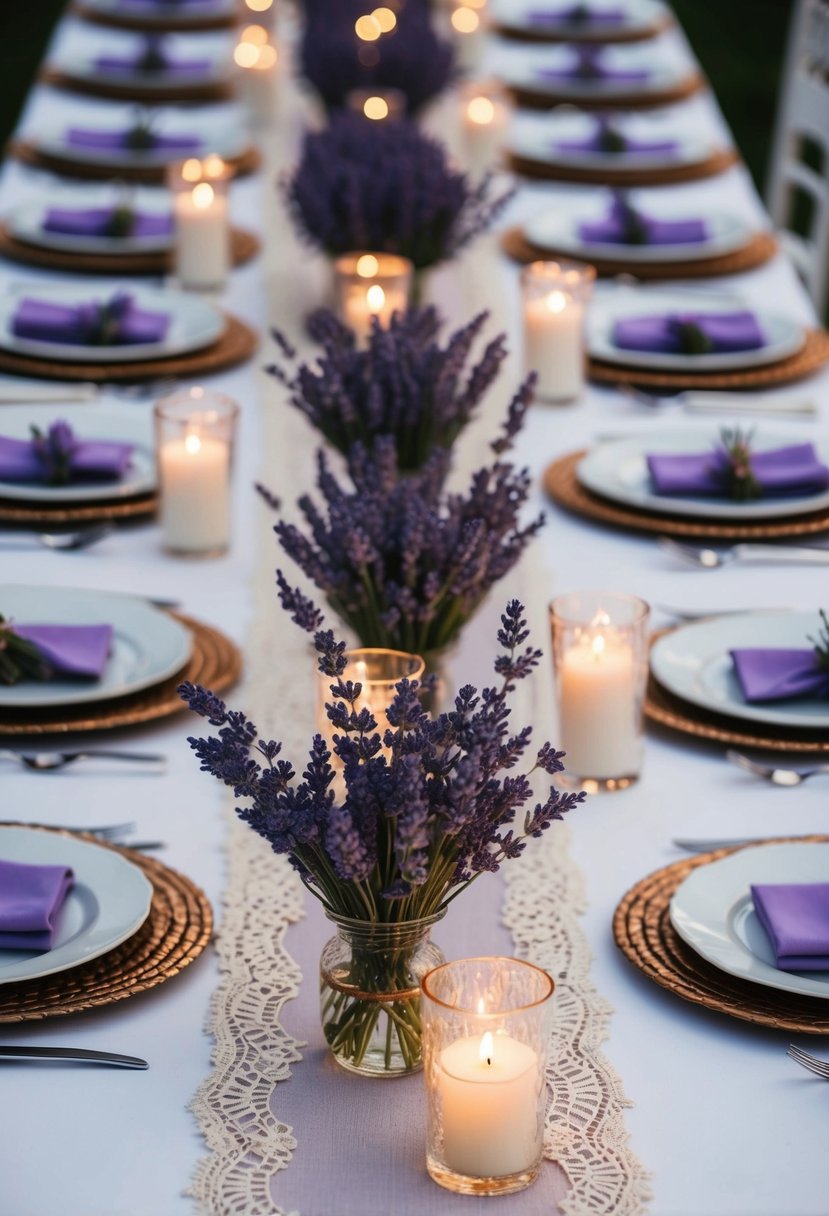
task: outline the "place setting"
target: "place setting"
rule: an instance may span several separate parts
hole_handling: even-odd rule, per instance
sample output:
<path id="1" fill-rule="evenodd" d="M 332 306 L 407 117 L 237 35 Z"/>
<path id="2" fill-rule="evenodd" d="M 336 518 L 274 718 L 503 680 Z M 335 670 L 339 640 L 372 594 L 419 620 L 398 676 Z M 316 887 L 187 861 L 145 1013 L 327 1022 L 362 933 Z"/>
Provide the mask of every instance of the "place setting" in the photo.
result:
<path id="1" fill-rule="evenodd" d="M 70 11 L 87 22 L 119 28 L 186 31 L 231 28 L 237 23 L 237 0 L 177 0 L 173 4 L 168 0 L 75 0 Z"/>
<path id="2" fill-rule="evenodd" d="M 623 43 L 649 39 L 666 29 L 672 22 L 671 10 L 659 0 L 590 0 L 586 4 L 569 0 L 495 0 L 492 6 L 490 19 L 495 33 L 506 38 L 527 41 Z"/>
<path id="3" fill-rule="evenodd" d="M 608 195 L 574 195 L 534 215 L 522 225 L 507 230 L 502 237 L 502 248 L 519 264 L 562 256 L 589 262 L 600 276 L 628 275 L 643 280 L 663 280 L 739 273 L 767 262 L 777 251 L 777 243 L 771 232 L 758 229 L 755 224 L 726 209 L 706 209 L 702 216 L 673 202 L 668 208 L 657 199 L 646 204 L 625 191 L 617 190 Z"/>

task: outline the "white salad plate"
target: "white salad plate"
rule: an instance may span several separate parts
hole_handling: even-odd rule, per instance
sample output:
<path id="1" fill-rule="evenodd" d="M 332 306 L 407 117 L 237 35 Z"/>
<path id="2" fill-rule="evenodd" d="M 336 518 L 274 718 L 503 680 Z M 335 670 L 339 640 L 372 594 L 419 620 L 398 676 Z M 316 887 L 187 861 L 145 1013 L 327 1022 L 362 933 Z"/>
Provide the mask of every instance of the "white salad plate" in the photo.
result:
<path id="1" fill-rule="evenodd" d="M 36 979 L 76 967 L 100 956 L 125 941 L 139 929 L 149 914 L 153 891 L 152 885 L 139 868 L 114 851 L 70 836 L 22 827 L 0 826 L 0 856 L 3 860 L 33 865 L 61 865 L 73 869 L 74 883 L 59 914 L 54 947 L 46 952 L 0 949 L 0 984 Z"/>
<path id="2" fill-rule="evenodd" d="M 136 32 L 124 33 L 109 30 L 92 33 L 85 26 L 82 38 L 74 39 L 59 50 L 49 66 L 77 80 L 126 85 L 133 89 L 146 89 L 148 93 L 163 88 L 212 85 L 221 83 L 229 78 L 232 61 L 229 42 L 226 35 L 166 33 L 162 36 L 162 51 L 173 61 L 197 60 L 206 62 L 204 70 L 183 73 L 164 69 L 154 72 L 108 70 L 99 66 L 98 59 L 108 56 L 129 60 L 140 55 L 146 44 L 146 36 Z"/>
<path id="3" fill-rule="evenodd" d="M 494 0 L 491 11 L 491 19 L 496 26 L 518 32 L 531 33 L 541 37 L 546 33 L 556 37 L 569 36 L 580 41 L 601 41 L 607 36 L 645 34 L 662 23 L 666 14 L 666 6 L 658 0 L 626 0 L 622 20 L 611 22 L 571 21 L 565 14 L 575 6 L 568 0 Z M 618 7 L 612 0 L 595 0 L 595 8 Z M 531 19 L 533 14 L 541 11 L 550 13 L 550 18 L 540 21 Z M 553 19 L 553 14 L 560 14 L 559 19 Z"/>
<path id="4" fill-rule="evenodd" d="M 642 79 L 547 77 L 542 72 L 570 69 L 578 53 L 573 45 L 505 43 L 498 46 L 493 56 L 493 73 L 510 86 L 543 94 L 547 92 L 555 96 L 566 96 L 576 102 L 580 99 L 612 99 L 621 95 L 657 93 L 678 87 L 692 76 L 694 70 L 691 64 L 666 50 L 665 46 L 656 41 L 641 44 L 623 45 L 605 45 L 601 51 L 601 61 L 609 70 L 644 69 L 648 74 Z"/>
<path id="5" fill-rule="evenodd" d="M 755 910 L 750 890 L 751 884 L 818 883 L 829 882 L 829 844 L 814 842 L 793 842 L 749 847 L 694 869 L 677 889 L 670 903 L 670 921 L 680 937 L 700 955 L 719 969 L 742 979 L 768 987 L 806 996 L 829 999 L 829 972 L 786 972 L 776 968 L 773 948 Z"/>
<path id="6" fill-rule="evenodd" d="M 224 117 L 209 116 L 210 107 L 184 110 L 152 108 L 152 127 L 159 135 L 196 137 L 198 145 L 191 150 L 163 148 L 134 149 L 124 148 L 95 149 L 75 145 L 68 141 L 67 134 L 70 128 L 121 132 L 136 122 L 135 110 L 108 107 L 105 112 L 78 108 L 76 117 L 49 116 L 37 126 L 25 131 L 25 136 L 38 151 L 82 164 L 111 166 L 115 169 L 139 167 L 161 167 L 189 156 L 203 156 L 213 152 L 226 159 L 239 156 L 250 144 L 245 123 L 239 120 L 239 112 L 232 107 L 223 107 Z"/>
<path id="7" fill-rule="evenodd" d="M 111 592 L 61 587 L 58 592 L 47 586 L 7 585 L 0 588 L 0 614 L 13 624 L 109 624 L 113 626 L 112 648 L 102 675 L 99 680 L 74 680 L 59 677 L 46 681 L 22 681 L 11 686 L 0 685 L 0 709 L 67 706 L 107 701 L 156 685 L 182 669 L 190 657 L 193 642 L 189 630 L 176 619 L 139 597 Z"/>
<path id="8" fill-rule="evenodd" d="M 173 231 L 163 235 L 118 237 L 77 235 L 49 231 L 44 227 L 48 212 L 55 208 L 77 209 L 114 207 L 125 205 L 143 213 L 164 216 L 171 213 L 170 195 L 165 191 L 140 189 L 127 191 L 107 184 L 30 200 L 15 207 L 4 219 L 11 236 L 32 245 L 55 250 L 97 254 L 145 253 L 160 252 L 170 249 L 173 243 Z"/>
<path id="9" fill-rule="evenodd" d="M 510 149 L 513 154 L 547 165 L 603 171 L 611 182 L 614 169 L 624 172 L 634 169 L 659 169 L 703 163 L 722 149 L 711 136 L 677 128 L 675 115 L 635 114 L 621 115 L 614 119 L 614 128 L 627 138 L 657 141 L 673 141 L 675 146 L 667 150 L 610 152 L 559 149 L 558 142 L 587 140 L 596 130 L 597 117 L 586 113 L 562 109 L 544 113 L 520 110 L 510 128 Z"/>
<path id="10" fill-rule="evenodd" d="M 201 0 L 195 3 L 183 3 L 172 6 L 162 2 L 155 5 L 130 3 L 130 0 L 85 0 L 85 7 L 106 14 L 116 14 L 120 17 L 128 17 L 136 23 L 141 22 L 152 27 L 163 23 L 173 15 L 177 23 L 191 22 L 197 24 L 206 18 L 214 18 L 234 15 L 236 9 L 235 0 Z"/>

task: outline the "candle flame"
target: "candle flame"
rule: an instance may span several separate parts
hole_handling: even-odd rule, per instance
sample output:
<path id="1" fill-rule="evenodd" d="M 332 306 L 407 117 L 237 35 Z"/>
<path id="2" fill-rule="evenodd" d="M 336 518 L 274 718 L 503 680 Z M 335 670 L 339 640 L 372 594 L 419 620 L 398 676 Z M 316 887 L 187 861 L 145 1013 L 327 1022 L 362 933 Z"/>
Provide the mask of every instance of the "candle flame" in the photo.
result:
<path id="1" fill-rule="evenodd" d="M 364 659 L 358 659 L 355 663 L 355 673 L 356 681 L 364 685 L 366 683 L 368 676 L 367 665 Z"/>
<path id="2" fill-rule="evenodd" d="M 598 660 L 603 655 L 606 645 L 605 637 L 601 634 L 596 634 L 591 641 L 591 650 L 594 658 Z"/>
<path id="3" fill-rule="evenodd" d="M 200 210 L 207 210 L 212 204 L 215 197 L 215 192 L 212 186 L 206 182 L 201 182 L 194 187 L 192 194 L 192 200 L 195 207 Z"/>
<path id="4" fill-rule="evenodd" d="M 359 17 L 355 23 L 355 32 L 361 40 L 370 42 L 378 39 L 381 35 L 383 31 L 379 20 L 372 13 Z"/>
<path id="5" fill-rule="evenodd" d="M 240 41 L 246 43 L 251 43 L 258 46 L 262 46 L 266 44 L 268 40 L 268 32 L 264 27 L 256 24 L 253 24 L 243 27 L 240 33 Z"/>
<path id="6" fill-rule="evenodd" d="M 242 68 L 251 68 L 258 61 L 259 55 L 259 47 L 251 42 L 240 42 L 234 50 L 234 61 L 236 65 Z"/>
<path id="7" fill-rule="evenodd" d="M 377 23 L 383 33 L 387 33 L 394 29 L 397 23 L 397 19 L 395 14 L 391 8 L 383 6 L 373 10 L 371 16 Z"/>
<path id="8" fill-rule="evenodd" d="M 257 12 L 266 12 L 273 6 L 274 0 L 245 0 L 246 6 L 251 10 Z"/>
<path id="9" fill-rule="evenodd" d="M 183 162 L 181 169 L 181 174 L 184 181 L 191 182 L 197 182 L 202 175 L 202 166 L 200 161 L 196 158 L 190 158 Z"/>
<path id="10" fill-rule="evenodd" d="M 560 313 L 565 309 L 567 301 L 565 295 L 559 291 L 553 291 L 548 294 L 545 299 L 545 305 L 548 311 L 552 313 Z"/>
<path id="11" fill-rule="evenodd" d="M 458 33 L 466 34 L 470 34 L 476 31 L 480 23 L 479 15 L 472 9 L 464 6 L 460 6 L 452 13 L 451 20 L 452 25 Z"/>
<path id="12" fill-rule="evenodd" d="M 204 161 L 202 167 L 205 177 L 218 178 L 223 177 L 226 169 L 225 163 L 221 156 L 215 153 L 210 153 Z"/>
<path id="13" fill-rule="evenodd" d="M 591 627 L 596 628 L 605 628 L 611 624 L 611 619 L 608 613 L 603 609 L 598 609 L 591 621 Z"/>
<path id="14" fill-rule="evenodd" d="M 191 433 L 185 437 L 184 446 L 187 453 L 191 455 L 196 455 L 201 450 L 202 444 L 200 437 L 197 434 Z"/>
<path id="15" fill-rule="evenodd" d="M 366 117 L 373 120 L 381 120 L 387 118 L 389 113 L 389 107 L 384 98 L 377 96 L 373 96 L 366 99 L 363 106 L 363 112 Z"/>
<path id="16" fill-rule="evenodd" d="M 486 1012 L 484 999 L 482 997 L 478 999 L 477 1008 L 477 1012 L 482 1015 Z"/>
<path id="17" fill-rule="evenodd" d="M 385 292 L 379 284 L 374 284 L 366 291 L 366 301 L 369 311 L 374 314 L 378 314 L 383 309 L 385 302 Z"/>
<path id="18" fill-rule="evenodd" d="M 467 113 L 470 121 L 480 125 L 488 125 L 493 121 L 495 114 L 495 107 L 492 101 L 488 98 L 480 96 L 470 100 L 467 109 Z"/>
<path id="19" fill-rule="evenodd" d="M 482 1035 L 479 1051 L 479 1056 L 481 1063 L 485 1063 L 490 1067 L 492 1064 L 494 1041 L 493 1035 L 489 1030 Z"/>
<path id="20" fill-rule="evenodd" d="M 367 278 L 374 278 L 378 273 L 380 268 L 378 259 L 372 254 L 363 254 L 358 259 L 356 265 L 356 272 L 360 277 Z"/>

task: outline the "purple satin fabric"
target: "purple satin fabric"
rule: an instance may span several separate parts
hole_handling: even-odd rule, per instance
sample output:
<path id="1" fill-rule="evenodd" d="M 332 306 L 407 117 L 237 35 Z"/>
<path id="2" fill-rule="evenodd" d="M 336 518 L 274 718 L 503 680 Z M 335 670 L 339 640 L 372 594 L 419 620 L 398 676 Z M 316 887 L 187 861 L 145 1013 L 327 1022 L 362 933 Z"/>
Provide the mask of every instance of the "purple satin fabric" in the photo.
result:
<path id="1" fill-rule="evenodd" d="M 570 153 L 583 154 L 591 154 L 598 153 L 621 157 L 632 154 L 649 155 L 670 154 L 676 151 L 678 145 L 676 140 L 646 139 L 637 139 L 621 134 L 625 146 L 618 149 L 603 147 L 602 128 L 598 127 L 590 136 L 579 139 L 568 139 L 556 141 L 553 146 L 556 151 L 565 155 Z"/>
<path id="2" fill-rule="evenodd" d="M 777 968 L 784 971 L 829 971 L 829 883 L 809 884 L 755 884 L 750 887 L 756 913 L 773 946 Z"/>
<path id="3" fill-rule="evenodd" d="M 591 5 L 571 5 L 566 7 L 534 10 L 526 14 L 531 24 L 572 25 L 578 27 L 587 27 L 597 25 L 618 25 L 624 22 L 627 14 L 625 9 L 620 6 L 595 7 Z"/>
<path id="4" fill-rule="evenodd" d="M 650 78 L 652 72 L 647 68 L 618 68 L 609 66 L 603 62 L 600 48 L 584 47 L 575 51 L 574 60 L 571 66 L 560 68 L 543 68 L 538 70 L 536 74 L 539 78 L 552 81 L 559 80 L 589 83 L 594 82 L 629 83 L 644 82 Z"/>
<path id="5" fill-rule="evenodd" d="M 690 313 L 627 317 L 617 320 L 614 326 L 613 341 L 618 348 L 658 353 L 683 353 L 679 324 L 691 324 L 696 325 L 712 345 L 712 353 L 738 352 L 762 348 L 766 343 L 766 337 L 756 317 L 749 310 L 731 313 Z"/>
<path id="6" fill-rule="evenodd" d="M 606 216 L 599 220 L 582 222 L 578 229 L 581 239 L 588 243 L 598 243 L 664 245 L 700 243 L 708 238 L 708 230 L 704 219 L 696 218 L 677 220 L 659 220 L 634 210 L 635 219 L 645 238 L 642 242 L 631 241 L 629 225 L 626 220 L 626 209 L 615 201 Z"/>
<path id="7" fill-rule="evenodd" d="M 153 134 L 153 142 L 149 149 L 132 149 L 129 145 L 130 130 L 116 131 L 99 131 L 82 128 L 70 127 L 65 134 L 66 143 L 73 148 L 103 153 L 117 151 L 135 151 L 138 156 L 148 151 L 195 152 L 201 147 L 202 141 L 198 136 Z"/>
<path id="8" fill-rule="evenodd" d="M 734 648 L 730 653 L 743 696 L 748 703 L 806 698 L 829 698 L 829 670 L 819 665 L 815 648 Z"/>
<path id="9" fill-rule="evenodd" d="M 47 211 L 43 224 L 44 231 L 68 235 L 83 236 L 108 236 L 108 227 L 112 221 L 115 207 L 95 207 L 93 208 L 51 208 Z M 150 237 L 171 235 L 173 230 L 173 221 L 171 214 L 158 214 L 133 212 L 133 225 L 129 237 Z"/>
<path id="10" fill-rule="evenodd" d="M 70 482 L 117 480 L 124 476 L 131 463 L 133 445 L 111 441 L 80 441 L 72 452 L 70 460 Z M 0 436 L 0 481 L 19 483 L 38 483 L 47 480 L 48 470 L 38 453 L 36 444 L 32 441 Z"/>
<path id="11" fill-rule="evenodd" d="M 206 76 L 212 70 L 212 61 L 208 59 L 177 60 L 164 56 L 163 67 L 148 69 L 141 67 L 141 56 L 126 56 L 102 55 L 95 59 L 94 64 L 95 70 L 106 74 L 130 76 L 157 76 L 167 78 L 199 76 Z"/>
<path id="12" fill-rule="evenodd" d="M 56 865 L 34 865 L 0 859 L 0 948 L 25 950 L 37 952 L 50 950 L 53 945 L 58 914 L 74 881 L 74 874 L 70 868 Z"/>
<path id="13" fill-rule="evenodd" d="M 646 460 L 655 492 L 663 495 L 730 496 L 724 473 L 727 468 L 727 459 L 723 451 L 717 449 L 706 452 L 679 454 L 648 454 Z M 766 495 L 803 494 L 829 488 L 829 468 L 822 464 L 813 445 L 805 443 L 751 454 L 752 473 Z"/>
<path id="14" fill-rule="evenodd" d="M 205 8 L 210 9 L 216 7 L 215 0 L 119 0 L 119 8 L 128 10 L 137 9 L 152 11 L 161 14 L 173 12 L 178 8 Z"/>
<path id="15" fill-rule="evenodd" d="M 24 297 L 20 302 L 12 320 L 12 332 L 16 337 L 73 345 L 95 345 L 95 323 L 98 313 L 97 304 L 66 305 Z M 135 345 L 162 342 L 171 323 L 168 315 L 139 309 L 131 304 L 118 322 L 117 339 L 110 345 Z"/>
<path id="16" fill-rule="evenodd" d="M 13 628 L 15 634 L 33 643 L 42 655 L 44 661 L 55 675 L 94 679 L 99 679 L 103 673 L 110 650 L 113 636 L 113 627 L 108 624 L 85 625 L 19 624 L 15 622 Z"/>

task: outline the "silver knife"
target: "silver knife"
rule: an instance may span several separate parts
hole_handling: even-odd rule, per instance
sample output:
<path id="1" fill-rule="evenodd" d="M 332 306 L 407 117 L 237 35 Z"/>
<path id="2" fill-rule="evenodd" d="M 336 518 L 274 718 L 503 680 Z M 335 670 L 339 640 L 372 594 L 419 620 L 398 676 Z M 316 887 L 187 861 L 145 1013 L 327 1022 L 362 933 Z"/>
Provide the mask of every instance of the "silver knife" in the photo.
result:
<path id="1" fill-rule="evenodd" d="M 14 1046 L 0 1045 L 0 1061 L 20 1060 L 25 1061 L 62 1060 L 100 1064 L 130 1069 L 146 1069 L 150 1066 L 147 1061 L 137 1057 L 87 1049 Z"/>
<path id="2" fill-rule="evenodd" d="M 699 853 L 711 851 L 722 848 L 739 847 L 764 843 L 779 837 L 769 837 L 705 839 L 676 838 L 671 841 L 673 846 L 688 852 Z M 792 836 L 785 833 L 780 834 L 787 840 L 810 839 L 808 835 L 796 835 Z"/>

